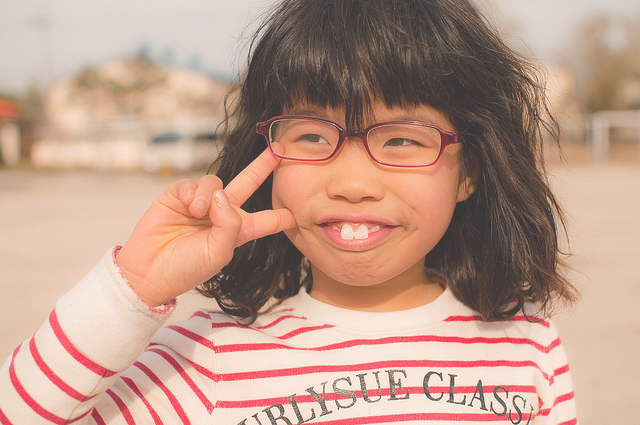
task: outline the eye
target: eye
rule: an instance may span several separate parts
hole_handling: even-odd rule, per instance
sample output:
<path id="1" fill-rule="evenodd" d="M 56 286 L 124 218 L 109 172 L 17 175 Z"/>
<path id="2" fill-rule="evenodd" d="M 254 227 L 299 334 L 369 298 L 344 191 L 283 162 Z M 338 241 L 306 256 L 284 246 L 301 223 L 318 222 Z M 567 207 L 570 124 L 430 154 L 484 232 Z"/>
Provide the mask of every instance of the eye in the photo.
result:
<path id="1" fill-rule="evenodd" d="M 388 140 L 385 144 L 385 146 L 395 147 L 402 146 L 415 146 L 419 147 L 423 146 L 422 144 L 415 140 L 406 138 L 393 138 Z"/>
<path id="2" fill-rule="evenodd" d="M 324 144 L 328 144 L 329 143 L 326 138 L 318 134 L 302 134 L 298 139 L 298 141 L 304 141 L 312 143 Z"/>

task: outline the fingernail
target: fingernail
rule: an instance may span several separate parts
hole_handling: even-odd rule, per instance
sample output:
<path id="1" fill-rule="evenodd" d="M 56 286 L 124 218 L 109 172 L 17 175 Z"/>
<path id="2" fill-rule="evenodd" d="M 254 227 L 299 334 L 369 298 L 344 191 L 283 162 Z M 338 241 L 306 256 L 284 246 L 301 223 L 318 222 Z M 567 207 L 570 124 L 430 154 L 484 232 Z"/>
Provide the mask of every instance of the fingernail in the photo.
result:
<path id="1" fill-rule="evenodd" d="M 203 212 L 203 213 L 207 211 L 207 205 L 205 201 L 201 199 L 197 201 L 195 205 L 196 209 Z"/>
<path id="2" fill-rule="evenodd" d="M 223 191 L 225 190 L 218 190 L 214 195 L 215 202 L 217 206 L 221 207 L 225 207 L 229 206 L 229 202 L 225 192 Z"/>

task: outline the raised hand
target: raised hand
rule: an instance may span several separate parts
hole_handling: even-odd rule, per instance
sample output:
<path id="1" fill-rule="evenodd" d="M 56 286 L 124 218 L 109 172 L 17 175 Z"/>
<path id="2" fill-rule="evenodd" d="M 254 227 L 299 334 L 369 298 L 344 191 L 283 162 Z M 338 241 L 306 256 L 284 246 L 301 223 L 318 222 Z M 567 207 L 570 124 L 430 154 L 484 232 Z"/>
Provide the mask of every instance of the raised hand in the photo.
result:
<path id="1" fill-rule="evenodd" d="M 281 161 L 267 149 L 255 160 L 241 172 L 223 189 L 221 181 L 216 176 L 208 175 L 201 178 L 197 183 L 190 180 L 181 180 L 171 185 L 164 194 L 155 200 L 136 226 L 130 238 L 117 255 L 118 264 L 138 295 L 151 306 L 158 306 L 194 288 L 210 278 L 231 260 L 234 248 L 249 241 L 295 227 L 295 219 L 288 209 L 266 210 L 251 214 L 241 210 L 242 204 L 248 199 Z"/>

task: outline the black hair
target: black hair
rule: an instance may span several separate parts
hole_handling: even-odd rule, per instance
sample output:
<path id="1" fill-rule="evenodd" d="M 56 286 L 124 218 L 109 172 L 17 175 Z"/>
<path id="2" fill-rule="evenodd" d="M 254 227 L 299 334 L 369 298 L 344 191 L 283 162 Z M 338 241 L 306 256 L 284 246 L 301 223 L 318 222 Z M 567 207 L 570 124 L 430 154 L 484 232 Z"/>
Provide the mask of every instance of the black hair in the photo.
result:
<path id="1" fill-rule="evenodd" d="M 560 297 L 570 301 L 576 296 L 573 287 L 561 274 L 562 258 L 558 243 L 557 223 L 564 227 L 561 211 L 547 183 L 542 157 L 542 130 L 549 130 L 557 141 L 559 127 L 547 109 L 544 88 L 534 67 L 509 49 L 475 7 L 468 0 L 286 0 L 268 16 L 255 35 L 246 69 L 229 110 L 227 142 L 216 165 L 218 175 L 226 184 L 266 148 L 266 141 L 255 132 L 255 125 L 300 102 L 345 109 L 347 126 L 360 128 L 373 102 L 383 102 L 389 107 L 408 105 L 429 105 L 445 113 L 463 138 L 463 170 L 476 181 L 476 192 L 466 201 L 458 204 L 446 234 L 426 258 L 426 267 L 442 271 L 452 291 L 462 302 L 480 312 L 485 319 L 503 319 L 513 316 L 529 300 L 544 309 Z M 294 296 L 310 273 L 308 263 L 283 233 L 253 241 L 238 248 L 231 263 L 198 290 L 215 299 L 230 314 L 252 319 L 270 298 Z M 271 208 L 271 182 L 269 178 L 242 208 L 250 212 Z"/>

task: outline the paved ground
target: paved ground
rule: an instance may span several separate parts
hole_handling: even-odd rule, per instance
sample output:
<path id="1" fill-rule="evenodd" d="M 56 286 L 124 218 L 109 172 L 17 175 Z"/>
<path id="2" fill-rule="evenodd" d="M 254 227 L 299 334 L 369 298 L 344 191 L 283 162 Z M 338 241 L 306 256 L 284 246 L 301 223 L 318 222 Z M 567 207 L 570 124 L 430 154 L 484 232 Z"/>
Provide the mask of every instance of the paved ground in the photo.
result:
<path id="1" fill-rule="evenodd" d="M 569 215 L 573 272 L 572 279 L 582 292 L 582 299 L 575 309 L 556 318 L 571 361 L 582 425 L 638 425 L 637 406 L 640 399 L 640 309 L 637 302 L 640 297 L 640 228 L 638 222 L 640 207 L 640 162 L 632 161 L 613 165 L 591 165 L 553 166 L 553 184 Z M 0 289 L 3 301 L 0 313 L 0 357 L 7 358 L 15 346 L 30 336 L 53 308 L 55 300 L 83 276 L 112 245 L 125 242 L 129 233 L 150 202 L 176 177 L 162 177 L 139 174 L 105 174 L 90 172 L 59 173 L 0 169 Z M 199 305 L 199 298 L 188 296 L 181 305 L 176 318 L 184 318 Z"/>

